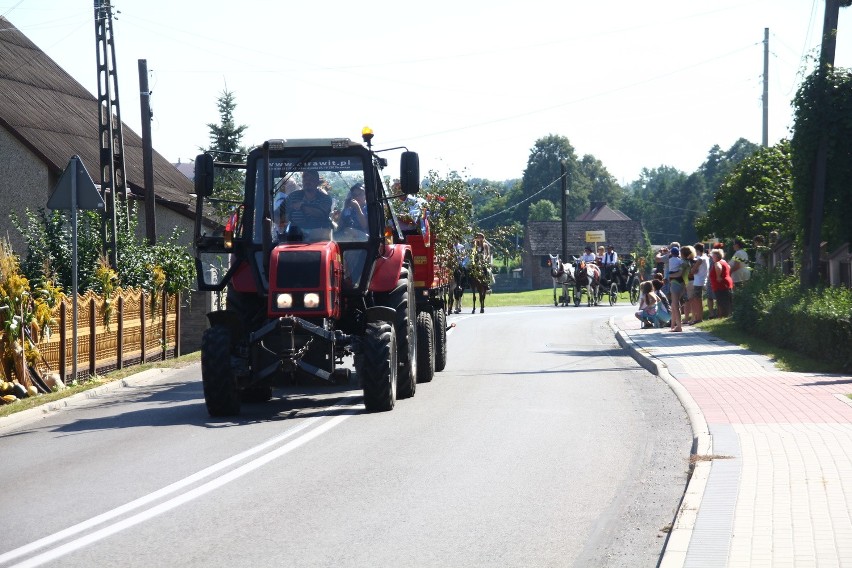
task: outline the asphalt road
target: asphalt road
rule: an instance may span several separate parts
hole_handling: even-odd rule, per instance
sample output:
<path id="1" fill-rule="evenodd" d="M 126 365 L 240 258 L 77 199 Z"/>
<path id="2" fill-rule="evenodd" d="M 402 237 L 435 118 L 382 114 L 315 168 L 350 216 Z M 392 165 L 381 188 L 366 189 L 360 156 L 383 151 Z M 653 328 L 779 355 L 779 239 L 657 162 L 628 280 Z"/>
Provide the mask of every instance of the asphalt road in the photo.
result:
<path id="1" fill-rule="evenodd" d="M 484 314 L 452 315 L 447 368 L 388 413 L 365 414 L 358 390 L 335 387 L 291 388 L 263 405 L 245 405 L 238 420 L 210 419 L 203 405 L 199 365 L 165 372 L 150 371 L 93 399 L 78 399 L 66 409 L 0 429 L 0 477 L 6 484 L 0 496 L 3 537 L 0 541 L 0 567 L 13 566 L 458 566 L 656 566 L 685 485 L 692 436 L 684 410 L 664 383 L 638 367 L 617 345 L 605 319 L 631 306 L 608 308 L 488 308 Z"/>

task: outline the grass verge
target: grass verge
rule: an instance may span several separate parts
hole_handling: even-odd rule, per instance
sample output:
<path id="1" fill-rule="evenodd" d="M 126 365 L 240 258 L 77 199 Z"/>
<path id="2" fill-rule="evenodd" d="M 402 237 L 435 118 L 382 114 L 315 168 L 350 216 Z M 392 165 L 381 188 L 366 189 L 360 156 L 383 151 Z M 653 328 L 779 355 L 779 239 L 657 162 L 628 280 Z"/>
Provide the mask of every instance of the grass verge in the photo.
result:
<path id="1" fill-rule="evenodd" d="M 200 351 L 176 358 L 127 367 L 123 369 L 112 371 L 104 375 L 99 375 L 82 380 L 78 384 L 68 386 L 63 390 L 22 399 L 14 403 L 0 406 L 0 418 L 25 410 L 60 400 L 85 391 L 113 382 L 149 369 L 166 368 L 178 368 L 186 366 L 200 360 Z"/>

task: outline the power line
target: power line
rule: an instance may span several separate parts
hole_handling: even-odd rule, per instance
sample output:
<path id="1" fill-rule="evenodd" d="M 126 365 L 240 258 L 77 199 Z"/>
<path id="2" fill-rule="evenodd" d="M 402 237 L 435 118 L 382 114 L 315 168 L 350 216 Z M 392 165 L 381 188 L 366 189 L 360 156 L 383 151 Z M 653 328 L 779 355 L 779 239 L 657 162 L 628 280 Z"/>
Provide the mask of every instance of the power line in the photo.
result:
<path id="1" fill-rule="evenodd" d="M 561 180 L 563 176 L 561 174 L 560 176 L 542 188 L 542 189 L 517 203 L 503 210 L 484 218 L 478 219 L 478 223 L 492 218 L 512 210 L 516 208 L 522 204 L 539 195 L 551 187 L 557 182 Z"/>

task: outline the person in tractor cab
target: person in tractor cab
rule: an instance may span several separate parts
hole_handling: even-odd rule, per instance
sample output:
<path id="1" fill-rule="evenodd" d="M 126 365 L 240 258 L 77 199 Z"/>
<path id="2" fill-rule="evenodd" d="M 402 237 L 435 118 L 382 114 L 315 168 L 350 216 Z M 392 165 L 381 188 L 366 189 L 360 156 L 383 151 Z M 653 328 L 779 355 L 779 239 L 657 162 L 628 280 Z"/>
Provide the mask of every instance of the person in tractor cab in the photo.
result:
<path id="1" fill-rule="evenodd" d="M 302 189 L 294 191 L 287 197 L 286 206 L 287 216 L 290 223 L 302 230 L 306 241 L 331 240 L 331 223 L 330 216 L 333 203 L 331 196 L 326 192 L 320 189 L 320 177 L 317 171 L 308 170 L 302 173 Z"/>
<path id="2" fill-rule="evenodd" d="M 351 188 L 345 202 L 344 208 L 340 215 L 339 228 L 345 238 L 347 236 L 366 236 L 368 228 L 366 193 L 363 183 L 356 183 Z"/>

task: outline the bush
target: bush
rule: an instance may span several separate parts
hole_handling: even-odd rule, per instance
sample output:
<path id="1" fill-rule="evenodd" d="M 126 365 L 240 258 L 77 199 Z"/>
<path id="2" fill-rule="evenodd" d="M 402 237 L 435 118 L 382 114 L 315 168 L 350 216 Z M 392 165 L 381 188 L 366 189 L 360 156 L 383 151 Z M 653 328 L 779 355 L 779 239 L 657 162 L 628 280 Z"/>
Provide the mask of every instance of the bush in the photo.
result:
<path id="1" fill-rule="evenodd" d="M 802 289 L 797 279 L 774 271 L 756 271 L 744 287 L 735 291 L 733 321 L 740 328 L 779 346 L 790 349 L 811 357 L 824 360 L 844 369 L 852 369 L 852 354 L 849 349 L 852 339 L 852 290 L 845 288 L 829 288 Z"/>

